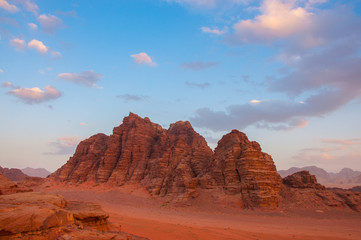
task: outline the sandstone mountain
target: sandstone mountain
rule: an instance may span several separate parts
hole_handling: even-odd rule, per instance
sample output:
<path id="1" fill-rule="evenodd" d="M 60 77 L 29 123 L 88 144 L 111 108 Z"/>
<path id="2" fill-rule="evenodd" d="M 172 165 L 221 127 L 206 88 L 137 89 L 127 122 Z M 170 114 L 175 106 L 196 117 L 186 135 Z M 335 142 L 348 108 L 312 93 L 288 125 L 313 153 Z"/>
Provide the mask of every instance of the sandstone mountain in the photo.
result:
<path id="1" fill-rule="evenodd" d="M 21 181 L 27 177 L 29 176 L 25 174 L 19 169 L 15 168 L 2 168 L 0 165 L 0 174 L 1 174 L 7 178 L 12 181 Z"/>
<path id="2" fill-rule="evenodd" d="M 167 130 L 145 118 L 142 118 L 131 112 L 120 126 L 114 128 L 112 135 L 97 134 L 81 142 L 78 146 L 75 153 L 66 164 L 48 177 L 56 181 L 71 183 L 101 183 L 119 186 L 126 184 L 139 184 L 143 186 L 154 196 L 161 196 L 177 200 L 185 200 L 193 197 L 197 197 L 199 189 L 211 189 L 218 190 L 227 195 L 238 195 L 244 208 L 263 207 L 278 207 L 278 193 L 281 188 L 281 179 L 276 170 L 271 156 L 262 152 L 258 143 L 249 141 L 245 134 L 235 130 L 223 137 L 214 152 L 209 148 L 204 138 L 194 131 L 190 123 L 181 121 L 171 124 Z"/>

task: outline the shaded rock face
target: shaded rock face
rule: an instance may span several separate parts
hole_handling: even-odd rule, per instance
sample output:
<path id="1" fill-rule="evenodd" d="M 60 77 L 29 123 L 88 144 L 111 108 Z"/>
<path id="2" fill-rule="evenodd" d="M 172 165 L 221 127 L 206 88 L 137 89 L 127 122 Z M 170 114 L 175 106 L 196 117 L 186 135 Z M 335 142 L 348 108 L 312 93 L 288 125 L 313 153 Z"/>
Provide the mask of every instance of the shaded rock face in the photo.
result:
<path id="1" fill-rule="evenodd" d="M 49 177 L 55 180 L 70 183 L 78 183 L 89 182 L 113 184 L 118 186 L 125 184 L 141 184 L 153 195 L 166 196 L 178 200 L 188 199 L 197 196 L 197 188 L 214 189 L 222 189 L 225 194 L 240 194 L 245 207 L 276 207 L 278 200 L 277 196 L 280 189 L 281 179 L 276 171 L 272 158 L 268 154 L 262 153 L 259 144 L 255 142 L 250 142 L 244 134 L 235 130 L 223 137 L 214 153 L 208 146 L 204 138 L 194 131 L 190 123 L 181 121 L 171 124 L 168 130 L 164 129 L 159 125 L 151 122 L 148 118 L 142 118 L 132 113 L 127 117 L 125 117 L 122 124 L 114 129 L 112 135 L 97 134 L 79 144 L 75 153 L 66 164 Z"/>
<path id="2" fill-rule="evenodd" d="M 327 189 L 322 185 L 318 183 L 315 176 L 310 174 L 308 171 L 300 171 L 284 178 L 282 189 L 280 192 L 283 207 L 287 209 L 299 209 L 310 210 L 314 209 L 323 210 L 337 209 L 342 210 L 351 210 L 361 212 L 361 193 L 342 189 Z"/>
<path id="3" fill-rule="evenodd" d="M 4 168 L 0 167 L 0 174 L 1 174 L 7 178 L 12 181 L 20 181 L 27 177 L 29 176 L 25 174 L 19 169 L 14 168 L 8 169 L 10 168 Z"/>
<path id="4" fill-rule="evenodd" d="M 320 189 L 324 190 L 325 188 L 324 186 L 318 183 L 316 178 L 315 176 L 310 174 L 309 171 L 302 171 L 295 173 L 284 178 L 283 180 L 283 184 L 293 188 L 311 188 Z"/>
<path id="5" fill-rule="evenodd" d="M 34 192 L 28 193 L 18 193 L 4 196 L 0 196 L 0 239 L 31 239 L 35 240 L 50 239 L 127 239 L 142 239 L 122 232 L 108 224 L 108 214 L 103 211 L 98 204 L 83 202 L 68 202 L 61 195 Z"/>
<path id="6" fill-rule="evenodd" d="M 277 207 L 279 199 L 278 194 L 281 187 L 281 179 L 277 172 L 273 161 L 270 155 L 262 152 L 259 144 L 254 141 L 249 141 L 245 134 L 234 129 L 232 132 L 226 135 L 219 141 L 214 153 L 213 161 L 206 174 L 203 178 L 208 180 L 205 186 L 209 185 L 209 180 L 214 181 L 213 185 L 221 186 L 227 194 L 241 194 L 244 208 L 260 207 L 273 208 Z"/>

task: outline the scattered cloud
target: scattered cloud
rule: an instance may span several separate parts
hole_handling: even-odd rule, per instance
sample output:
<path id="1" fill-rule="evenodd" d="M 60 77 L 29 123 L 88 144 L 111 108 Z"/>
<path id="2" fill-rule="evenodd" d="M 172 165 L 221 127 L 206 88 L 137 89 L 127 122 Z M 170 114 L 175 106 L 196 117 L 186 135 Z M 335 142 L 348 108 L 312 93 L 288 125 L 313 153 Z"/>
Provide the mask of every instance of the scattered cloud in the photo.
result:
<path id="1" fill-rule="evenodd" d="M 80 73 L 72 73 L 74 72 L 68 73 L 64 73 L 58 74 L 58 78 L 62 79 L 63 80 L 83 85 L 90 88 L 93 87 L 97 87 L 96 83 L 103 77 L 102 75 L 97 73 L 92 70 L 88 70 Z"/>
<path id="2" fill-rule="evenodd" d="M 4 24 L 9 25 L 14 27 L 18 27 L 19 25 L 19 24 L 15 19 L 7 17 L 4 17 L 0 16 L 0 24 Z"/>
<path id="3" fill-rule="evenodd" d="M 83 122 L 80 122 L 79 125 L 82 126 L 86 126 L 84 127 L 88 126 L 88 124 Z"/>
<path id="4" fill-rule="evenodd" d="M 72 136 L 74 137 L 63 137 L 59 138 L 55 141 L 54 142 L 50 142 L 49 144 L 54 150 L 51 152 L 47 152 L 43 154 L 47 155 L 67 155 L 72 154 L 76 151 L 75 150 L 81 139 L 81 138 L 77 136 Z"/>
<path id="5" fill-rule="evenodd" d="M 31 40 L 28 44 L 28 46 L 29 48 L 37 50 L 38 52 L 42 54 L 46 54 L 48 51 L 48 47 L 43 44 L 43 42 L 35 39 Z"/>
<path id="6" fill-rule="evenodd" d="M 198 83 L 190 82 L 186 81 L 188 82 L 185 82 L 185 85 L 189 87 L 194 87 L 202 89 L 204 89 L 211 86 L 210 85 L 210 84 L 206 82 L 202 83 Z"/>
<path id="7" fill-rule="evenodd" d="M 117 95 L 117 98 L 121 98 L 123 101 L 127 103 L 130 102 L 135 101 L 133 102 L 138 102 L 147 100 L 150 97 L 146 96 L 139 95 L 127 94 L 123 94 L 121 95 Z"/>
<path id="8" fill-rule="evenodd" d="M 196 71 L 197 71 L 212 67 L 217 66 L 221 63 L 217 62 L 190 62 L 188 63 L 183 63 L 179 66 L 184 69 L 190 69 Z"/>
<path id="9" fill-rule="evenodd" d="M 12 95 L 18 98 L 27 104 L 35 104 L 55 99 L 59 98 L 61 96 L 61 92 L 56 89 L 57 88 L 50 86 L 46 86 L 43 91 L 41 89 L 37 87 L 31 88 L 26 88 L 16 87 L 10 82 L 6 82 L 2 84 L 2 86 L 7 87 L 13 88 L 13 90 L 7 92 L 7 94 Z"/>
<path id="10" fill-rule="evenodd" d="M 220 5 L 224 5 L 231 6 L 235 4 L 247 4 L 249 0 L 166 0 L 164 1 L 177 3 L 188 7 L 205 8 L 212 8 L 216 7 Z"/>
<path id="11" fill-rule="evenodd" d="M 7 87 L 14 88 L 16 87 L 10 82 L 4 82 L 0 85 L 3 87 Z"/>
<path id="12" fill-rule="evenodd" d="M 20 51 L 24 51 L 26 47 L 26 43 L 25 40 L 17 38 L 13 38 L 15 39 L 10 40 L 10 45 L 16 49 L 16 50 Z"/>
<path id="13" fill-rule="evenodd" d="M 52 50 L 50 50 L 50 55 L 55 58 L 61 58 L 62 56 L 62 54 L 60 52 Z"/>
<path id="14" fill-rule="evenodd" d="M 26 9 L 24 10 L 34 13 L 36 15 L 38 15 L 39 9 L 38 5 L 33 2 L 34 1 L 28 0 L 13 0 L 15 3 L 20 4 Z"/>
<path id="15" fill-rule="evenodd" d="M 34 31 L 38 30 L 38 26 L 36 24 L 32 23 L 28 23 L 28 26 L 30 30 L 34 30 Z"/>
<path id="16" fill-rule="evenodd" d="M 2 8 L 7 11 L 13 13 L 17 12 L 20 10 L 17 7 L 17 6 L 10 4 L 9 4 L 7 0 L 0 0 L 0 8 Z"/>
<path id="17" fill-rule="evenodd" d="M 222 35 L 228 32 L 228 27 L 226 27 L 222 30 L 217 29 L 219 28 L 214 28 L 212 29 L 208 27 L 203 27 L 201 28 L 202 32 L 207 33 L 208 33 L 216 35 Z"/>
<path id="18" fill-rule="evenodd" d="M 55 14 L 66 17 L 77 17 L 77 12 L 74 10 L 68 11 L 64 11 L 58 10 L 54 12 L 56 13 Z"/>
<path id="19" fill-rule="evenodd" d="M 138 54 L 134 54 L 130 55 L 134 60 L 135 63 L 139 64 L 143 64 L 154 67 L 154 66 L 158 65 L 156 63 L 152 61 L 151 57 L 146 54 L 147 53 L 142 52 Z"/>
<path id="20" fill-rule="evenodd" d="M 43 31 L 47 33 L 54 34 L 57 28 L 61 27 L 63 24 L 62 20 L 59 18 L 53 15 L 47 14 L 49 15 L 43 14 L 37 18 L 41 26 Z"/>
<path id="21" fill-rule="evenodd" d="M 259 100 L 251 100 L 250 103 L 252 103 L 256 104 L 262 102 Z"/>
<path id="22" fill-rule="evenodd" d="M 361 138 L 357 138 L 353 139 L 322 139 L 323 144 L 324 143 L 340 145 L 350 145 L 361 144 Z"/>
<path id="23" fill-rule="evenodd" d="M 4 72 L 3 69 L 0 69 L 0 73 L 3 73 Z"/>

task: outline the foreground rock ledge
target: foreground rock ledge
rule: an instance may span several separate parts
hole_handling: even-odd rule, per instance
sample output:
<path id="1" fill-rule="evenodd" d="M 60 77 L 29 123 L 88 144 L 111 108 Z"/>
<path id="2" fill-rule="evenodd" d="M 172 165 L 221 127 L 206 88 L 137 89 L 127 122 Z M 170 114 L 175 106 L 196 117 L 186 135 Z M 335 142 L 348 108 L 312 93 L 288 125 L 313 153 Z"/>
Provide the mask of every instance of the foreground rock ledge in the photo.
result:
<path id="1" fill-rule="evenodd" d="M 62 240 L 77 239 L 105 239 L 145 239 L 140 237 L 134 236 L 120 231 L 120 227 L 115 227 L 108 223 L 108 215 L 97 204 L 82 202 L 68 202 L 61 195 L 33 192 L 26 192 L 0 196 L 0 239 L 31 239 L 35 240 L 56 239 Z"/>

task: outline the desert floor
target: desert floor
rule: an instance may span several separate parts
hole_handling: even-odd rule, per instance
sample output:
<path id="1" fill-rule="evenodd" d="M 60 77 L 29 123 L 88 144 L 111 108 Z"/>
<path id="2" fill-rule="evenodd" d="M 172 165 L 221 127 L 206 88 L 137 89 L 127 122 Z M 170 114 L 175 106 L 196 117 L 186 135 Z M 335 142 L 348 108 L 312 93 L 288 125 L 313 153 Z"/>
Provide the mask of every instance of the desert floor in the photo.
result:
<path id="1" fill-rule="evenodd" d="M 122 231 L 145 237 L 154 240 L 170 240 L 205 239 L 210 240 L 217 239 L 259 239 L 272 240 L 295 239 L 303 240 L 322 239 L 328 240 L 345 239 L 361 239 L 361 213 L 341 212 L 303 211 L 293 212 L 274 211 L 270 212 L 245 210 L 239 210 L 234 203 L 230 204 L 216 205 L 211 203 L 208 196 L 200 196 L 194 203 L 186 204 L 170 204 L 161 199 L 152 199 L 144 190 L 124 189 L 115 190 L 102 188 L 81 189 L 77 188 L 49 188 L 41 190 L 58 193 L 70 200 L 78 200 L 95 202 L 99 203 L 110 216 L 110 222 L 121 225 Z"/>

